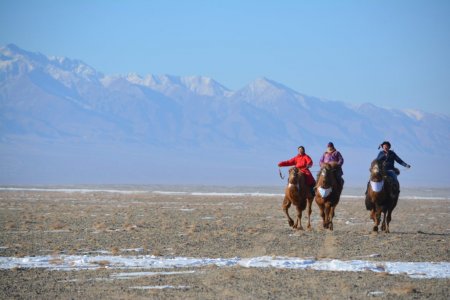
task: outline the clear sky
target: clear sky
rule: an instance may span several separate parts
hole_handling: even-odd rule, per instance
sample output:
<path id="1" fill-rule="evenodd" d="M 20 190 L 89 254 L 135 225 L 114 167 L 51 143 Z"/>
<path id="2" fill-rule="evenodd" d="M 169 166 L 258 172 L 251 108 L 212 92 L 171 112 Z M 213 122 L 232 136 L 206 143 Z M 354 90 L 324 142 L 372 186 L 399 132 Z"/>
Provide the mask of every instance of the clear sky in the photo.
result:
<path id="1" fill-rule="evenodd" d="M 262 76 L 275 80 L 305 94 L 352 103 L 370 102 L 379 106 L 398 108 L 416 108 L 450 115 L 450 1 L 445 0 L 301 1 L 228 0 L 224 1 L 189 0 L 107 1 L 83 0 L 47 1 L 0 0 L 0 45 L 13 43 L 29 51 L 80 59 L 102 72 L 108 74 L 123 74 L 134 72 L 141 74 L 201 75 L 211 77 L 234 91 Z"/>

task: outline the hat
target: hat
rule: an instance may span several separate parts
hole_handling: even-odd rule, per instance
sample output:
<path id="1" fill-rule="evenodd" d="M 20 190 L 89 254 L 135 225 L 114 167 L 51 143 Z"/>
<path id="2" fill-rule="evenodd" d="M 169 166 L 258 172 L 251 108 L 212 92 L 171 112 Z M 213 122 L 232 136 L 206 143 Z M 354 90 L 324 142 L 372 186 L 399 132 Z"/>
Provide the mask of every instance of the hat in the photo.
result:
<path id="1" fill-rule="evenodd" d="M 331 142 L 330 141 L 327 145 L 327 147 L 331 147 L 334 148 L 334 144 Z"/>
<path id="2" fill-rule="evenodd" d="M 390 149 L 391 147 L 391 145 L 389 141 L 385 141 L 379 146 L 384 147 L 382 146 L 387 145 Z"/>

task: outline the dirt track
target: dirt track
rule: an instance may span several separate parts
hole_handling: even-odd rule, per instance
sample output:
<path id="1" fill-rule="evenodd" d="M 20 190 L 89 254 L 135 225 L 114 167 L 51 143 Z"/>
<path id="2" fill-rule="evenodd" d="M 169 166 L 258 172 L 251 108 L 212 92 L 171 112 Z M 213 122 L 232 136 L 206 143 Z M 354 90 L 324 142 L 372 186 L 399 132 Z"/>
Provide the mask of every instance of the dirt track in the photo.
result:
<path id="1" fill-rule="evenodd" d="M 401 199 L 393 215 L 390 234 L 371 233 L 372 223 L 361 199 L 341 199 L 336 211 L 334 233 L 321 229 L 317 205 L 313 206 L 313 230 L 297 231 L 290 228 L 281 209 L 282 197 L 230 196 L 200 196 L 145 194 L 80 193 L 4 191 L 0 193 L 0 256 L 37 256 L 51 254 L 95 254 L 101 249 L 113 255 L 141 255 L 224 258 L 239 257 L 280 256 L 321 259 L 330 258 L 349 260 L 432 262 L 449 261 L 450 229 L 448 223 L 450 212 L 450 201 L 438 201 Z M 0 298 L 130 298 L 181 298 L 196 299 L 229 298 L 251 299 L 260 298 L 285 298 L 356 299 L 371 297 L 417 299 L 449 299 L 450 279 L 413 279 L 405 275 L 367 272 L 339 272 L 264 268 L 222 267 L 184 268 L 180 271 L 194 271 L 188 274 L 147 276 L 130 279 L 112 279 L 113 274 L 126 271 L 109 269 L 106 263 L 101 269 L 86 271 L 51 271 L 43 269 L 24 269 L 0 270 Z M 157 289 L 136 289 L 145 286 L 172 286 L 177 288 Z"/>

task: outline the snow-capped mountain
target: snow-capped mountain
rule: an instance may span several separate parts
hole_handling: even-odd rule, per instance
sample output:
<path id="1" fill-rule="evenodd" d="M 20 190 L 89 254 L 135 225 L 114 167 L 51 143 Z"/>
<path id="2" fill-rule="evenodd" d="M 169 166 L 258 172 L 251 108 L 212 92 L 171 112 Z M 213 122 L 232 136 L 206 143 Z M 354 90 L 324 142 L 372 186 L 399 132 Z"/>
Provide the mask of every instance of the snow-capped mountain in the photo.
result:
<path id="1" fill-rule="evenodd" d="M 119 156 L 125 165 L 141 164 L 146 160 L 152 162 L 152 171 L 166 168 L 163 162 L 183 168 L 195 174 L 197 169 L 248 170 L 255 170 L 294 155 L 299 144 L 305 145 L 313 158 L 317 161 L 326 144 L 330 140 L 356 160 L 374 156 L 377 144 L 386 139 L 391 140 L 396 148 L 412 157 L 434 156 L 433 164 L 450 146 L 450 117 L 408 109 L 402 110 L 385 109 L 371 104 L 355 105 L 308 96 L 267 78 L 259 78 L 237 91 L 231 91 L 211 78 L 199 76 L 139 75 L 131 73 L 126 75 L 105 75 L 81 61 L 62 57 L 52 57 L 26 51 L 13 44 L 0 48 L 0 144 L 2 148 L 1 168 L 10 172 L 0 177 L 0 182 L 15 182 L 11 178 L 20 179 L 21 166 L 14 162 L 28 161 L 32 166 L 37 161 L 50 161 L 58 156 L 72 157 L 57 163 L 63 165 L 69 160 L 80 166 L 81 157 L 93 159 L 109 157 L 116 162 Z M 368 161 L 356 163 L 365 167 Z M 26 173 L 34 173 L 25 165 Z"/>
<path id="2" fill-rule="evenodd" d="M 250 103 L 253 105 L 266 108 L 268 107 L 277 108 L 281 104 L 290 104 L 296 107 L 300 104 L 302 109 L 308 108 L 305 102 L 304 96 L 281 84 L 263 77 L 255 80 L 240 90 L 235 93 L 231 96 L 239 101 L 245 101 Z"/>
<path id="3" fill-rule="evenodd" d="M 231 92 L 226 88 L 211 78 L 200 76 L 193 76 L 181 77 L 166 75 L 154 75 L 150 74 L 144 77 L 142 77 L 135 73 L 131 73 L 125 78 L 131 83 L 145 86 L 171 97 L 178 97 L 191 94 L 197 96 L 208 96 L 210 97 L 225 96 Z"/>

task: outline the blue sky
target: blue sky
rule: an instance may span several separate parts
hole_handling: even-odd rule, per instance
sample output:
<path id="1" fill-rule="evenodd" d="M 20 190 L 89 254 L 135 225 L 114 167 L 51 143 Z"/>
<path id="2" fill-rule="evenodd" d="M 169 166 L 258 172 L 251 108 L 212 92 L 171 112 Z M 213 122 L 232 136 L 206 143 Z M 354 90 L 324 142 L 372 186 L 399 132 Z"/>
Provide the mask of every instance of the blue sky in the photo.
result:
<path id="1" fill-rule="evenodd" d="M 450 115 L 450 1 L 379 0 L 371 1 L 234 1 L 167 0 L 155 1 L 101 1 L 87 0 L 46 1 L 0 0 L 0 45 L 13 43 L 27 50 L 80 59 L 104 73 L 125 74 L 133 71 L 142 74 L 202 75 L 211 77 L 234 91 L 263 75 L 305 94 L 352 103 L 370 102 L 380 106 L 398 108 L 416 108 Z"/>

